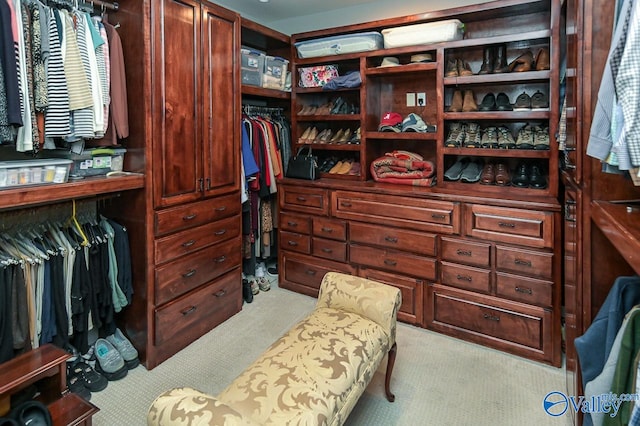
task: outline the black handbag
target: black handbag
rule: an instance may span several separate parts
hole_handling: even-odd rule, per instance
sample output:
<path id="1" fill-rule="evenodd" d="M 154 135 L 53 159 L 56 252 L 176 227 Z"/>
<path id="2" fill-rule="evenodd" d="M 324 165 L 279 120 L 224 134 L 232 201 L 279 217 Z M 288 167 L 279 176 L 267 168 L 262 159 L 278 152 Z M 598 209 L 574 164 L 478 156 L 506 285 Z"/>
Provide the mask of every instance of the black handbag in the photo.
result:
<path id="1" fill-rule="evenodd" d="M 286 173 L 286 177 L 304 179 L 309 180 L 313 180 L 317 179 L 319 175 L 317 157 L 313 155 L 310 147 L 302 147 L 298 152 L 290 161 Z M 303 151 L 308 148 L 308 153 L 304 155 Z"/>

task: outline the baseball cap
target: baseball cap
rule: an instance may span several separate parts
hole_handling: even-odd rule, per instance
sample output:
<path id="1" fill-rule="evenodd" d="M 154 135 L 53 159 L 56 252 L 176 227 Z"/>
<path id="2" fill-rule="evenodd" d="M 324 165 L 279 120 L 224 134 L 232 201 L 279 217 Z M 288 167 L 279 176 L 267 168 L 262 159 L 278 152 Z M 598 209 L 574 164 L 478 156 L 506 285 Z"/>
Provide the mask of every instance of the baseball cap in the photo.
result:
<path id="1" fill-rule="evenodd" d="M 382 132 L 386 131 L 401 132 L 402 122 L 403 121 L 402 117 L 399 113 L 391 112 L 386 112 L 383 116 L 380 123 L 378 127 L 378 131 Z"/>
<path id="2" fill-rule="evenodd" d="M 387 67 L 398 66 L 400 65 L 399 62 L 398 58 L 394 57 L 384 57 L 380 66 L 378 67 Z"/>
<path id="3" fill-rule="evenodd" d="M 423 119 L 418 115 L 414 113 L 410 113 L 402 122 L 402 132 L 427 132 L 427 126 Z"/>
<path id="4" fill-rule="evenodd" d="M 415 54 L 411 56 L 410 61 L 412 63 L 429 62 L 433 61 L 433 57 L 432 54 L 428 53 L 423 53 L 419 54 Z"/>

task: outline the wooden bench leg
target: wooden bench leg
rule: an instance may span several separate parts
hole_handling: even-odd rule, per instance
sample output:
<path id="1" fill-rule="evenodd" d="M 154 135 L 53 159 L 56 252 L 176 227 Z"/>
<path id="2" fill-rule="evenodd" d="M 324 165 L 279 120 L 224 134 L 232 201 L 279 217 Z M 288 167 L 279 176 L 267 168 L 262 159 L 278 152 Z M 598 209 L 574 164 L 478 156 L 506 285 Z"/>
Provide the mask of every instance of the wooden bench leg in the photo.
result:
<path id="1" fill-rule="evenodd" d="M 394 366 L 396 355 L 397 350 L 397 346 L 395 341 L 388 353 L 388 360 L 385 381 L 385 390 L 387 398 L 389 402 L 395 402 L 395 396 L 390 390 L 390 382 L 392 373 Z"/>

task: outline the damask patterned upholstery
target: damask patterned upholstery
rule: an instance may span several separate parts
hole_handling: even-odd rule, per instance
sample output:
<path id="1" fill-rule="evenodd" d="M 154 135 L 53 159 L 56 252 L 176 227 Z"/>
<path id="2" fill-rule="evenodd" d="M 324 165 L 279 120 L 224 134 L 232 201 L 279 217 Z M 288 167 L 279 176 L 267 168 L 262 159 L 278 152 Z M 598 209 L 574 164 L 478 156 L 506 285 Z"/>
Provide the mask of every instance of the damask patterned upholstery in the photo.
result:
<path id="1" fill-rule="evenodd" d="M 148 425 L 342 425 L 388 352 L 394 347 L 396 331 L 396 315 L 401 303 L 400 291 L 394 287 L 361 278 L 330 271 L 323 279 L 315 310 L 275 342 L 247 369 L 215 398 L 190 388 L 177 388 L 164 393 L 153 402 L 148 414 Z"/>

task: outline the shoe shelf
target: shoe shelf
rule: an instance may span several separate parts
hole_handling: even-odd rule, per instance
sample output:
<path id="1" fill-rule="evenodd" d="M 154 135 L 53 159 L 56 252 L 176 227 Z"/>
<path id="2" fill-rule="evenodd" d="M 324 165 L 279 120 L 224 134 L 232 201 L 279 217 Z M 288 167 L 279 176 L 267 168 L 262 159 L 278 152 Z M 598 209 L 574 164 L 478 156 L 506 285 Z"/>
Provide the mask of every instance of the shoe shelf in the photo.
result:
<path id="1" fill-rule="evenodd" d="M 320 87 L 309 87 L 307 88 L 301 87 L 296 88 L 296 94 L 300 95 L 316 93 L 329 94 L 336 93 L 353 92 L 358 93 L 361 88 L 343 88 L 332 90 L 325 90 Z"/>
<path id="2" fill-rule="evenodd" d="M 264 88 L 248 85 L 242 85 L 241 90 L 242 95 L 251 96 L 274 99 L 289 100 L 291 96 L 290 92 L 272 89 Z"/>
<path id="3" fill-rule="evenodd" d="M 476 112 L 445 112 L 443 116 L 445 120 L 467 121 L 486 120 L 503 120 L 518 121 L 541 120 L 548 120 L 551 114 L 548 108 L 543 110 L 521 111 L 498 111 Z"/>
<path id="4" fill-rule="evenodd" d="M 474 47 L 482 47 L 490 45 L 507 43 L 505 44 L 518 45 L 522 43 L 531 44 L 548 44 L 551 34 L 551 29 L 544 29 L 542 30 L 529 31 L 519 33 L 507 34 L 495 36 L 466 38 L 462 40 L 448 42 L 446 45 L 446 50 L 467 48 Z"/>
<path id="5" fill-rule="evenodd" d="M 459 148 L 445 147 L 441 149 L 444 155 L 461 156 L 487 157 L 506 158 L 520 158 L 543 159 L 548 159 L 550 156 L 550 150 L 520 149 L 503 149 L 481 148 Z"/>
<path id="6" fill-rule="evenodd" d="M 368 139 L 393 140 L 409 140 L 432 141 L 438 140 L 437 133 L 428 133 L 406 132 L 397 133 L 393 132 L 387 132 L 367 131 L 364 136 Z"/>
<path id="7" fill-rule="evenodd" d="M 440 66 L 436 61 L 428 63 L 417 63 L 413 64 L 409 63 L 396 66 L 368 68 L 365 71 L 366 77 L 387 76 L 397 74 L 405 75 L 415 73 L 423 73 L 427 71 L 434 71 Z"/>
<path id="8" fill-rule="evenodd" d="M 310 122 L 333 121 L 351 121 L 360 122 L 360 114 L 330 114 L 328 115 L 299 115 L 296 117 L 298 122 Z"/>
<path id="9" fill-rule="evenodd" d="M 447 86 L 472 85 L 481 84 L 518 83 L 535 82 L 548 82 L 551 74 L 549 70 L 538 71 L 515 72 L 491 74 L 454 77 L 444 77 L 444 85 Z"/>
<path id="10" fill-rule="evenodd" d="M 351 144 L 343 143 L 339 144 L 335 143 L 298 143 L 295 145 L 299 148 L 308 146 L 312 148 L 312 150 L 319 150 L 342 151 L 349 151 L 358 152 L 360 149 L 360 144 Z"/>

